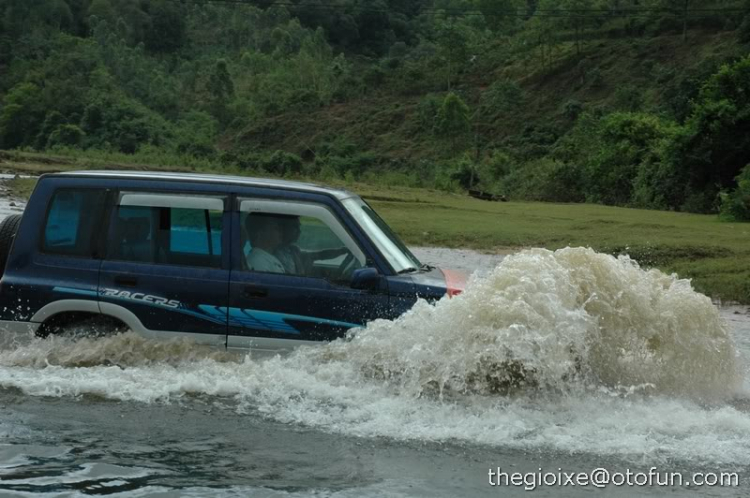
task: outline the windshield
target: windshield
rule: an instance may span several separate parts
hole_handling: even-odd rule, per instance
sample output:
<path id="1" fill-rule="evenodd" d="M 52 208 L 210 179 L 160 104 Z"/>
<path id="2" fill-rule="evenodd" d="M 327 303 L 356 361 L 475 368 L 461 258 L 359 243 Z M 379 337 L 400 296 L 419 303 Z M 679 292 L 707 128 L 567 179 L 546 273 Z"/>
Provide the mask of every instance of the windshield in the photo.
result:
<path id="1" fill-rule="evenodd" d="M 353 197 L 342 201 L 343 205 L 347 209 L 370 238 L 394 270 L 398 273 L 404 273 L 410 271 L 416 271 L 422 266 L 418 259 L 410 252 L 406 246 L 377 213 L 366 203 L 361 198 Z"/>

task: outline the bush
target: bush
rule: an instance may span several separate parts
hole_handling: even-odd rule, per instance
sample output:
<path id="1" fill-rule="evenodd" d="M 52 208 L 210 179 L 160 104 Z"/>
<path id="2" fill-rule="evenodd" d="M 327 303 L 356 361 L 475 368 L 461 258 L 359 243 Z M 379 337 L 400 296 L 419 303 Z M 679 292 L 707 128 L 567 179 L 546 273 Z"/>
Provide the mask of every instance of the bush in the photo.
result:
<path id="1" fill-rule="evenodd" d="M 595 89 L 599 89 L 604 87 L 605 81 L 600 68 L 596 67 L 587 73 L 587 81 L 590 88 Z"/>
<path id="2" fill-rule="evenodd" d="M 81 123 L 81 128 L 86 134 L 85 146 L 98 148 L 112 147 L 117 151 L 133 155 L 140 147 L 146 145 L 162 146 L 172 139 L 172 129 L 169 123 L 160 116 L 139 103 L 118 95 L 109 95 L 96 98 L 86 107 Z"/>
<path id="3" fill-rule="evenodd" d="M 63 115 L 57 111 L 54 110 L 47 113 L 42 127 L 35 140 L 34 148 L 38 150 L 42 150 L 47 147 L 50 136 L 55 129 L 66 121 Z"/>
<path id="4" fill-rule="evenodd" d="M 42 126 L 45 115 L 45 105 L 42 99 L 42 91 L 38 86 L 31 83 L 22 83 L 12 88 L 4 98 L 0 108 L 0 147 L 7 148 L 13 148 L 32 145 Z"/>
<path id="5" fill-rule="evenodd" d="M 735 186 L 737 177 L 742 175 L 742 167 L 750 162 L 750 56 L 731 64 L 724 65 L 702 86 L 698 97 L 692 106 L 692 112 L 685 125 L 685 133 L 667 149 L 666 159 L 677 170 L 683 171 L 683 182 L 685 195 L 705 192 L 702 212 L 716 212 L 714 200 L 721 190 L 727 190 Z M 688 201 L 686 197 L 682 199 L 675 199 L 675 207 L 680 207 Z M 695 206 L 695 199 L 691 199 L 692 210 Z"/>
<path id="6" fill-rule="evenodd" d="M 302 170 L 302 161 L 300 157 L 294 154 L 279 150 L 277 150 L 269 156 L 262 159 L 259 164 L 264 170 L 275 175 L 282 176 L 291 174 L 296 175 L 300 174 Z"/>
<path id="7" fill-rule="evenodd" d="M 568 120 L 573 121 L 577 120 L 577 119 L 583 111 L 583 104 L 577 100 L 574 99 L 567 101 L 563 108 L 563 114 Z"/>
<path id="8" fill-rule="evenodd" d="M 636 113 L 613 113 L 602 120 L 596 137 L 599 141 L 598 151 L 589 158 L 587 168 L 587 196 L 590 201 L 614 205 L 645 204 L 649 207 L 656 207 L 664 201 L 664 197 L 654 191 L 666 186 L 655 180 L 668 172 L 662 168 L 661 144 L 663 140 L 669 140 L 674 136 L 676 128 L 672 123 L 648 114 Z M 640 189 L 637 197 L 635 193 L 636 183 Z"/>
<path id="9" fill-rule="evenodd" d="M 64 146 L 79 147 L 82 143 L 85 137 L 85 133 L 77 126 L 69 124 L 64 124 L 55 128 L 52 133 L 51 133 L 47 142 L 47 148 L 51 148 L 57 146 Z"/>
<path id="10" fill-rule="evenodd" d="M 364 74 L 363 79 L 366 85 L 371 88 L 375 88 L 381 86 L 385 82 L 387 75 L 385 71 L 379 67 L 375 66 L 368 68 Z"/>
<path id="11" fill-rule="evenodd" d="M 738 29 L 738 39 L 743 43 L 750 43 L 750 15 L 746 15 L 744 19 L 740 25 Z"/>
<path id="12" fill-rule="evenodd" d="M 525 100 L 525 94 L 518 84 L 509 80 L 493 82 L 481 98 L 481 105 L 483 114 L 490 117 L 497 117 L 501 114 L 513 113 L 521 109 Z"/>
<path id="13" fill-rule="evenodd" d="M 581 202 L 585 200 L 582 170 L 574 165 L 564 163 L 547 158 L 538 160 L 533 161 L 516 168 L 501 181 L 502 190 L 508 197 L 529 200 L 555 202 Z"/>
<path id="14" fill-rule="evenodd" d="M 447 94 L 439 109 L 437 117 L 437 130 L 440 135 L 447 136 L 454 138 L 466 133 L 470 130 L 470 122 L 469 109 L 465 102 L 456 94 L 452 92 Z"/>
<path id="15" fill-rule="evenodd" d="M 344 178 L 348 175 L 355 179 L 360 178 L 362 174 L 376 166 L 378 162 L 378 158 L 375 154 L 368 152 L 360 152 L 349 155 L 317 155 L 315 162 L 316 168 L 327 171 L 329 175 L 332 174 L 336 178 Z"/>
<path id="16" fill-rule="evenodd" d="M 184 155 L 189 155 L 201 158 L 208 158 L 213 157 L 216 153 L 214 142 L 217 134 L 218 124 L 216 120 L 208 113 L 199 111 L 191 111 L 182 115 L 177 124 L 179 128 L 178 136 L 176 140 L 176 149 L 179 154 Z"/>
<path id="17" fill-rule="evenodd" d="M 730 192 L 724 192 L 720 193 L 720 219 L 726 221 L 750 221 L 750 163 L 743 168 L 740 175 L 736 178 L 737 184 L 737 188 Z"/>
<path id="18" fill-rule="evenodd" d="M 478 181 L 477 166 L 471 159 L 465 157 L 460 160 L 451 168 L 450 179 L 464 189 L 472 189 Z"/>
<path id="19" fill-rule="evenodd" d="M 617 109 L 622 111 L 633 112 L 640 110 L 643 104 L 642 92 L 637 88 L 631 85 L 626 85 L 616 89 L 614 96 L 614 104 Z"/>
<path id="20" fill-rule="evenodd" d="M 437 121 L 438 115 L 440 111 L 441 101 L 440 97 L 434 94 L 428 94 L 421 99 L 417 107 L 417 118 L 420 128 L 425 131 L 434 132 Z"/>

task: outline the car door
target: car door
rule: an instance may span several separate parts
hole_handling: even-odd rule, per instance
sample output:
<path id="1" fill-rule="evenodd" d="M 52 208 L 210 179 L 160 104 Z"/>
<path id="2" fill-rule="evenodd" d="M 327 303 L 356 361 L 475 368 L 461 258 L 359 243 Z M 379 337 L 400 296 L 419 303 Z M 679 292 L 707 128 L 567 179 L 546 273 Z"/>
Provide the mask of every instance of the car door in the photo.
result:
<path id="1" fill-rule="evenodd" d="M 224 195 L 206 195 L 191 193 L 133 191 L 120 191 L 110 219 L 106 257 L 101 266 L 99 292 L 102 312 L 115 316 L 147 336 L 171 337 L 188 336 L 199 342 L 222 346 L 226 344 L 228 288 L 230 257 L 222 247 L 227 247 L 230 236 L 226 206 L 229 199 Z"/>
<path id="2" fill-rule="evenodd" d="M 353 271 L 369 264 L 367 256 L 330 207 L 318 202 L 246 198 L 239 197 L 237 201 L 238 211 L 233 218 L 233 269 L 230 281 L 229 332 L 227 347 L 266 349 L 281 349 L 307 342 L 332 340 L 344 336 L 346 332 L 386 313 L 389 301 L 386 278 L 382 278 L 380 287 L 372 290 L 353 289 L 349 282 Z"/>

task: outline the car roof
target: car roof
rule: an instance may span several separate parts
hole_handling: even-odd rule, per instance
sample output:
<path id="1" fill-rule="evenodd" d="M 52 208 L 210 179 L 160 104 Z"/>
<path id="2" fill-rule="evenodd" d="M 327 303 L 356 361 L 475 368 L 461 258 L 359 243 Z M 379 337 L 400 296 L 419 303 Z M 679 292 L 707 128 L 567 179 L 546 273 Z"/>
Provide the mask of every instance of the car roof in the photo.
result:
<path id="1" fill-rule="evenodd" d="M 101 178 L 115 178 L 162 181 L 186 181 L 257 187 L 262 187 L 325 194 L 333 196 L 340 200 L 355 196 L 352 192 L 345 190 L 312 183 L 295 181 L 249 177 L 226 175 L 171 172 L 136 171 L 99 170 L 85 170 L 50 174 L 49 176 L 67 176 Z"/>

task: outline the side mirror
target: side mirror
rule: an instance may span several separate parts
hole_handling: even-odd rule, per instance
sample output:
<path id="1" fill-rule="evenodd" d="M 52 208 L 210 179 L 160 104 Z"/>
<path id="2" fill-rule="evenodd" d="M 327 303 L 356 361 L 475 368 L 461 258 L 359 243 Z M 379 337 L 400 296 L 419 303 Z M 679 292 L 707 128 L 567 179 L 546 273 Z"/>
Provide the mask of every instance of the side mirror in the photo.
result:
<path id="1" fill-rule="evenodd" d="M 375 268 L 361 268 L 353 271 L 351 281 L 351 288 L 362 290 L 373 290 L 377 289 L 380 281 L 380 276 L 378 272 Z"/>

